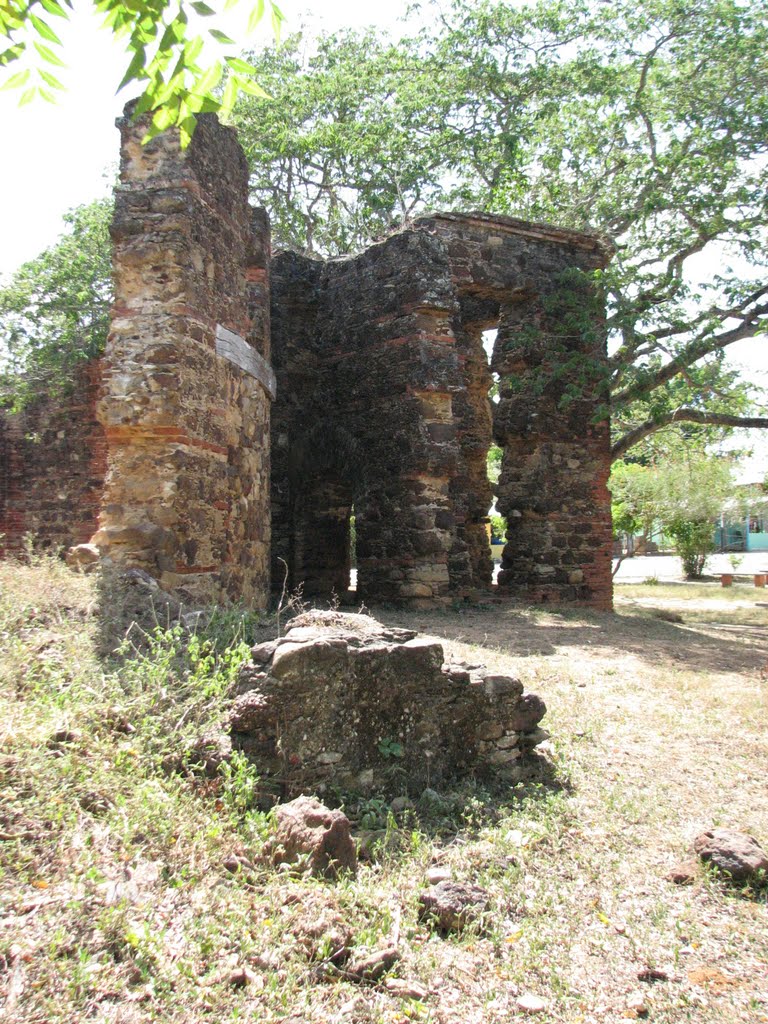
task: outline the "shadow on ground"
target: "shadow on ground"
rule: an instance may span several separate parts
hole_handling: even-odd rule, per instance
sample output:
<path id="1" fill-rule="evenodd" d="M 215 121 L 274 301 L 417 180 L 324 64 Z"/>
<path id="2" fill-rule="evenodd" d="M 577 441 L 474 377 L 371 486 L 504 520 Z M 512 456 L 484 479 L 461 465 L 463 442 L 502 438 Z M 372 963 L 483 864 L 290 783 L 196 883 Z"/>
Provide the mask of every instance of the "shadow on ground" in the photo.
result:
<path id="1" fill-rule="evenodd" d="M 555 612 L 547 610 L 488 605 L 454 611 L 401 612 L 378 610 L 369 613 L 390 625 L 407 626 L 445 640 L 465 643 L 519 658 L 567 655 L 579 649 L 588 650 L 592 657 L 615 659 L 617 652 L 657 665 L 665 663 L 694 670 L 704 666 L 710 671 L 758 671 L 768 663 L 768 626 L 707 623 L 671 623 L 654 617 L 654 608 L 646 608 L 639 614 L 599 613 L 584 611 Z"/>
<path id="2" fill-rule="evenodd" d="M 391 807 L 398 806 L 384 799 L 355 797 L 325 801 L 331 805 L 342 806 L 352 822 L 354 835 L 361 841 L 363 859 L 375 859 L 392 852 L 392 845 L 409 841 L 409 830 L 414 829 L 444 846 L 450 845 L 459 836 L 466 841 L 518 813 L 524 805 L 544 804 L 559 794 L 570 795 L 575 791 L 571 781 L 553 762 L 547 754 L 531 751 L 524 758 L 520 780 L 514 785 L 495 779 L 460 778 L 443 786 L 440 793 L 427 789 L 420 798 L 393 812 Z"/>

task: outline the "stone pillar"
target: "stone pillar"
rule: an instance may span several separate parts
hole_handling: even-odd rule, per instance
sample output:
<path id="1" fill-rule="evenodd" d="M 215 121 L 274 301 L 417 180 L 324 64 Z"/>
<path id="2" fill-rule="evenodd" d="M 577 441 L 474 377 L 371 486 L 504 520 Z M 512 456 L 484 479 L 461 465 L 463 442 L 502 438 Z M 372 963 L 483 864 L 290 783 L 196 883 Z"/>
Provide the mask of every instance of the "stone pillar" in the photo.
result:
<path id="1" fill-rule="evenodd" d="M 612 607 L 610 496 L 606 487 L 610 466 L 610 441 L 607 408 L 608 399 L 602 309 L 585 276 L 571 272 L 550 283 L 548 292 L 503 306 L 492 366 L 501 376 L 500 401 L 496 409 L 494 431 L 504 454 L 498 490 L 498 507 L 509 523 L 499 580 L 499 589 L 536 603 L 583 603 L 606 611 Z"/>
<path id="2" fill-rule="evenodd" d="M 458 383 L 458 359 L 452 325 L 453 310 L 425 304 L 409 309 L 406 301 L 396 317 L 378 322 L 379 330 L 388 334 L 374 350 L 364 350 L 357 364 L 361 371 L 355 434 L 363 437 L 362 447 L 371 461 L 355 501 L 357 537 L 358 595 L 362 601 L 382 601 L 418 607 L 430 607 L 446 603 L 452 595 L 449 562 L 457 533 L 450 492 L 451 482 L 458 469 L 458 448 L 453 399 Z"/>
<path id="3" fill-rule="evenodd" d="M 105 358 L 104 389 L 99 411 L 108 442 L 108 469 L 100 527 L 93 540 L 118 564 L 145 568 L 167 588 L 198 602 L 232 598 L 260 605 L 266 603 L 269 583 L 269 408 L 275 382 L 269 364 L 268 273 L 269 235 L 266 217 L 249 210 L 247 163 L 233 131 L 221 126 L 213 115 L 202 115 L 189 149 L 182 151 L 176 132 L 167 132 L 142 146 L 145 125 L 131 120 L 129 109 L 118 123 L 121 134 L 121 177 L 113 222 L 115 303 Z"/>

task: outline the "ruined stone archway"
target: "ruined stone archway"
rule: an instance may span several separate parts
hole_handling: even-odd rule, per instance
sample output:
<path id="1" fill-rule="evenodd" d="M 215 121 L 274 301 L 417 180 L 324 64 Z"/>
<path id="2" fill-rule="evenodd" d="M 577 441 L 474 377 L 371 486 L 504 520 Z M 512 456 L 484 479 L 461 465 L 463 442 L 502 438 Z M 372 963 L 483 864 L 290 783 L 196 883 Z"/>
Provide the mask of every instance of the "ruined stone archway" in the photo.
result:
<path id="1" fill-rule="evenodd" d="M 576 490 L 579 472 L 602 473 L 609 463 L 605 427 L 590 423 L 600 399 L 595 381 L 589 382 L 579 403 L 564 417 L 558 412 L 571 381 L 561 367 L 575 355 L 585 355 L 602 367 L 605 341 L 586 272 L 604 264 L 606 250 L 590 236 L 502 218 L 474 214 L 430 216 L 355 257 L 324 262 L 285 253 L 273 261 L 272 319 L 275 366 L 282 387 L 274 411 L 273 515 L 276 543 L 289 550 L 297 529 L 286 509 L 303 484 L 286 473 L 279 448 L 322 446 L 340 431 L 366 454 L 355 474 L 359 486 L 340 496 L 335 478 L 326 480 L 336 525 L 350 500 L 355 504 L 358 528 L 359 596 L 365 600 L 432 604 L 476 594 L 490 586 L 492 569 L 485 524 L 492 496 L 485 462 L 493 434 L 507 451 L 499 490 L 501 511 L 527 520 L 526 530 L 512 530 L 501 581 L 506 591 L 534 599 L 579 600 L 604 606 L 610 602 L 610 560 L 604 565 L 587 547 L 610 532 L 608 497 L 596 488 L 585 501 Z M 572 270 L 586 283 L 579 307 L 584 323 L 571 335 L 557 327 L 558 313 L 545 310 Z M 546 350 L 552 377 L 543 391 L 528 378 L 518 401 L 510 378 L 527 358 L 533 371 L 537 347 Z M 495 325 L 500 327 L 494 366 L 506 379 L 495 416 L 490 403 L 491 370 L 483 348 L 482 331 Z M 320 538 L 327 533 L 327 515 L 293 505 L 293 515 Z M 514 482 L 549 496 L 549 504 L 515 505 Z M 570 492 L 574 502 L 571 526 L 587 539 L 561 550 Z M 515 323 L 533 331 L 526 348 L 510 355 Z M 551 445 L 570 444 L 564 457 L 547 458 Z M 547 465 L 545 476 L 530 469 L 543 458 Z M 546 508 L 541 518 L 531 521 L 532 508 Z"/>
<path id="2" fill-rule="evenodd" d="M 98 383 L 101 453 L 106 447 L 106 475 L 89 489 L 100 519 L 94 542 L 117 563 L 148 569 L 166 587 L 199 602 L 227 598 L 266 604 L 271 563 L 291 566 L 291 587 L 301 583 L 318 598 L 347 587 L 349 512 L 355 505 L 360 598 L 426 607 L 477 594 L 491 583 L 485 521 L 491 499 L 485 460 L 492 433 L 505 450 L 498 505 L 511 523 L 500 589 L 518 598 L 610 605 L 610 503 L 605 485 L 609 464 L 607 424 L 596 414 L 604 405 L 605 342 L 601 309 L 588 275 L 610 256 L 610 247 L 592 235 L 485 214 L 437 214 L 425 217 L 356 256 L 325 261 L 287 252 L 270 254 L 267 213 L 248 206 L 247 165 L 234 133 L 205 114 L 187 151 L 170 132 L 142 147 L 143 125 L 121 118 L 122 161 L 114 224 L 116 298 L 110 337 Z M 482 348 L 482 329 L 499 324 L 493 367 L 503 379 L 501 401 L 493 411 L 488 400 L 490 373 Z M 25 521 L 26 494 L 9 484 L 0 498 L 0 530 Z M 22 471 L 46 495 L 56 487 L 24 457 Z M 75 539 L 62 526 L 60 543 Z"/>

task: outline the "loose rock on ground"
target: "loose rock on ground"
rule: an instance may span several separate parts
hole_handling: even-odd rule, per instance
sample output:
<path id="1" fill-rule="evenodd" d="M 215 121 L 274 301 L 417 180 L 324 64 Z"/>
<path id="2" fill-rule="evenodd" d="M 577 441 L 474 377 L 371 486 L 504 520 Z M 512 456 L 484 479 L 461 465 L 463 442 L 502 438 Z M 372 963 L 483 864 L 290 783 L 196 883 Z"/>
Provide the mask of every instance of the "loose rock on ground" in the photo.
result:
<path id="1" fill-rule="evenodd" d="M 762 872 L 768 872 L 768 856 L 765 851 L 754 837 L 746 833 L 730 829 L 719 828 L 706 831 L 698 836 L 694 842 L 694 850 L 702 860 L 729 874 L 734 881 L 748 881 Z"/>

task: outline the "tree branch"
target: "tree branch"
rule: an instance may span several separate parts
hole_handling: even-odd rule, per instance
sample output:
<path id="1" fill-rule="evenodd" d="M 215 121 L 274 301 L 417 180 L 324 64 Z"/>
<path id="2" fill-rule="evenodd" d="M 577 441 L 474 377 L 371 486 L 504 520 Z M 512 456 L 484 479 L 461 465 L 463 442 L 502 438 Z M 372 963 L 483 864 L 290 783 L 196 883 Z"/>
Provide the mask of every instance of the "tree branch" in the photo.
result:
<path id="1" fill-rule="evenodd" d="M 622 405 L 642 397 L 649 393 L 661 384 L 671 380 L 686 368 L 705 356 L 744 339 L 757 336 L 762 330 L 761 319 L 768 314 L 768 305 L 763 305 L 745 314 L 742 323 L 727 331 L 717 334 L 707 334 L 692 341 L 682 349 L 676 357 L 652 373 L 644 374 L 634 383 L 612 395 L 614 405 Z"/>
<path id="2" fill-rule="evenodd" d="M 681 408 L 672 413 L 649 420 L 630 431 L 612 446 L 611 455 L 613 460 L 617 459 L 645 437 L 665 426 L 677 422 L 692 422 L 704 425 L 726 426 L 753 429 L 768 429 L 768 417 L 741 417 L 725 414 L 705 412 L 697 409 Z"/>

